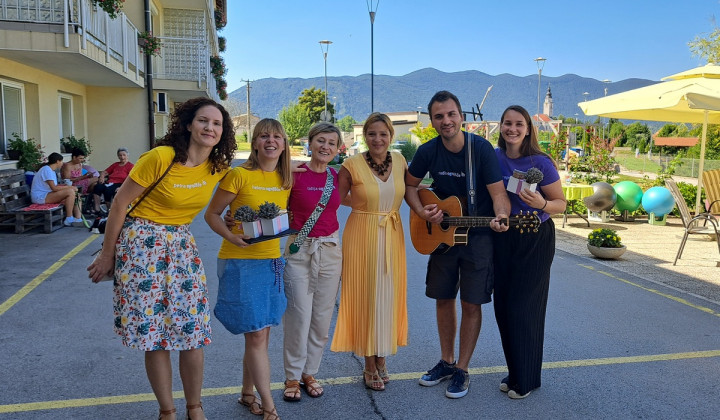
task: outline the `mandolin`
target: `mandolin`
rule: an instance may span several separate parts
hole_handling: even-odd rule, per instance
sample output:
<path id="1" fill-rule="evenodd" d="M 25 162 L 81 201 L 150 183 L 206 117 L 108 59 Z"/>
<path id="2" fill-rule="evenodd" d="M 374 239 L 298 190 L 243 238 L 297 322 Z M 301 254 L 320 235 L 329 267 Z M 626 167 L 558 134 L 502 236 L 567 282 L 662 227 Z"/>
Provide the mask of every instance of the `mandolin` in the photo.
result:
<path id="1" fill-rule="evenodd" d="M 422 205 L 435 204 L 444 212 L 443 221 L 439 224 L 430 223 L 420 217 L 411 209 L 410 214 L 410 234 L 413 245 L 418 252 L 425 255 L 446 252 L 449 247 L 467 244 L 469 227 L 488 227 L 495 217 L 463 216 L 463 205 L 459 197 L 451 196 L 442 201 L 431 189 L 419 189 L 418 193 Z M 522 214 L 511 216 L 500 222 L 513 228 L 520 229 L 521 233 L 532 231 L 536 233 L 541 219 L 535 214 Z"/>

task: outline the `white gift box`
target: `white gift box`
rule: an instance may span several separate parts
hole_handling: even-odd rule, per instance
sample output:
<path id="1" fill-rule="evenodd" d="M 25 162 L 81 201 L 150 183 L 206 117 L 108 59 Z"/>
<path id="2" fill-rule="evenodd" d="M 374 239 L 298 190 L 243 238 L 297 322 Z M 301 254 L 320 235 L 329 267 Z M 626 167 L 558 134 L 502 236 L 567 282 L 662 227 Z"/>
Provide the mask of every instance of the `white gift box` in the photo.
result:
<path id="1" fill-rule="evenodd" d="M 243 233 L 251 238 L 256 238 L 262 236 L 263 232 L 263 228 L 260 219 L 252 222 L 242 222 Z"/>
<path id="2" fill-rule="evenodd" d="M 262 226 L 262 234 L 265 236 L 272 236 L 289 229 L 289 221 L 288 216 L 286 212 L 285 212 L 272 219 L 260 219 Z"/>
<path id="3" fill-rule="evenodd" d="M 508 191 L 513 193 L 518 194 L 521 190 L 526 189 L 530 190 L 532 192 L 536 192 L 537 183 L 528 184 L 525 180 L 513 177 L 510 177 L 508 181 L 507 190 Z"/>

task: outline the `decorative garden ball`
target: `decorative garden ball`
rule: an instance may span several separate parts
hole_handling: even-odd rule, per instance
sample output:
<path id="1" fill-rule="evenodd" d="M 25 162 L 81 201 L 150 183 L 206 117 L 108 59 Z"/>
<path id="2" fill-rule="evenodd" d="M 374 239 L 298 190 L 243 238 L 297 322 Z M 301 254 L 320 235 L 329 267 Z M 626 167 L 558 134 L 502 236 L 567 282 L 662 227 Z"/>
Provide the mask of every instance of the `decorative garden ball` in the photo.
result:
<path id="1" fill-rule="evenodd" d="M 594 194 L 583 199 L 586 206 L 590 211 L 595 212 L 608 211 L 614 206 L 617 200 L 617 195 L 612 185 L 605 182 L 596 182 L 592 184 L 594 190 Z"/>
<path id="2" fill-rule="evenodd" d="M 615 206 L 619 211 L 624 211 L 626 210 L 632 212 L 638 209 L 641 203 L 643 193 L 641 187 L 632 181 L 621 181 L 614 186 L 614 189 L 617 195 L 617 200 Z"/>
<path id="3" fill-rule="evenodd" d="M 642 196 L 642 205 L 646 212 L 654 214 L 656 218 L 661 218 L 670 213 L 673 209 L 675 205 L 675 201 L 670 192 L 667 188 L 660 186 L 649 188 Z"/>

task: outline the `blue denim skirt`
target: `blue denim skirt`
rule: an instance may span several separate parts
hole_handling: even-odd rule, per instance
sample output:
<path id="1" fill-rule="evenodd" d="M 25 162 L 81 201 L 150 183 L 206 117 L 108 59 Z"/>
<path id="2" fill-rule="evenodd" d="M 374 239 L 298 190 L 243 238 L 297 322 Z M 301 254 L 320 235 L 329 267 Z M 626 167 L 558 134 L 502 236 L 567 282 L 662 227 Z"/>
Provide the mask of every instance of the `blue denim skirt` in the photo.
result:
<path id="1" fill-rule="evenodd" d="M 219 280 L 218 294 L 214 314 L 218 321 L 232 334 L 240 334 L 258 331 L 270 326 L 279 325 L 287 305 L 287 301 L 284 291 L 283 281 L 284 261 L 283 257 L 275 259 L 218 259 L 217 268 Z"/>

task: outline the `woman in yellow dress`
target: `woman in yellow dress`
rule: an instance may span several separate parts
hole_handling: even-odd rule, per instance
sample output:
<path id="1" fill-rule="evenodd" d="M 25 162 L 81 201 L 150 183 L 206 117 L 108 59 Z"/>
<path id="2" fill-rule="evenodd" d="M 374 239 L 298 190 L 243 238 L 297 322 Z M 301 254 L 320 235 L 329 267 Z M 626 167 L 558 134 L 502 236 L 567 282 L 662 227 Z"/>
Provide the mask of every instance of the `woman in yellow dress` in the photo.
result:
<path id="1" fill-rule="evenodd" d="M 336 352 L 350 351 L 365 357 L 364 381 L 367 388 L 378 391 L 384 390 L 389 378 L 385 357 L 397 353 L 397 347 L 407 345 L 406 268 L 406 262 L 403 229 L 399 213 L 405 191 L 404 177 L 408 165 L 401 153 L 388 151 L 394 132 L 391 120 L 385 114 L 373 113 L 367 119 L 363 127 L 363 132 L 369 151 L 354 156 L 345 161 L 338 175 L 339 192 L 344 204 L 348 203 L 353 208 L 344 228 L 342 244 L 343 256 L 341 298 L 337 323 L 331 347 Z M 350 194 L 349 201 L 346 196 L 349 190 Z"/>

